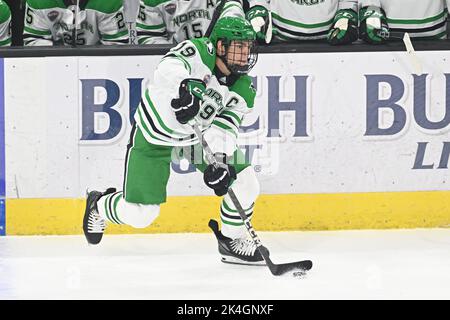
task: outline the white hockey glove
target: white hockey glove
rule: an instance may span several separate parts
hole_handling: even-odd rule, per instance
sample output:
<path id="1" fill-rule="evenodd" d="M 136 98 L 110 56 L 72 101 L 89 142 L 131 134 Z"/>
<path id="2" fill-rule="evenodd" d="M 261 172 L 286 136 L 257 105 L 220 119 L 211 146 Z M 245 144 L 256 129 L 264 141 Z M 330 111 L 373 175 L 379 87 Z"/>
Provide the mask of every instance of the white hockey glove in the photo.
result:
<path id="1" fill-rule="evenodd" d="M 273 29 L 272 28 L 272 18 L 271 11 L 262 6 L 257 5 L 249 9 L 246 15 L 247 20 L 250 22 L 257 36 L 257 40 L 260 42 L 270 43 L 272 38 Z"/>

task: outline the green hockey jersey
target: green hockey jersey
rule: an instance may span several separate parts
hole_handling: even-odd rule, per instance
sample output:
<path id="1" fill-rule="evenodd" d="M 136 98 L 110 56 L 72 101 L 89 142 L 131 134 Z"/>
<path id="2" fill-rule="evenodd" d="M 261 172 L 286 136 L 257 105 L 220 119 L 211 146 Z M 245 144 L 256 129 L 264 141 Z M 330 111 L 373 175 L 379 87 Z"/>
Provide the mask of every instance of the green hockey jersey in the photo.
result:
<path id="1" fill-rule="evenodd" d="M 10 46 L 11 44 L 11 14 L 10 10 L 8 6 L 5 2 L 0 0 L 0 46 Z"/>
<path id="2" fill-rule="evenodd" d="M 412 38 L 428 38 L 443 39 L 447 38 L 447 19 L 448 13 L 447 8 L 450 7 L 450 0 L 394 0 L 359 0 L 360 7 L 371 6 L 381 7 L 385 12 L 390 31 L 397 32 L 408 32 Z"/>
<path id="3" fill-rule="evenodd" d="M 214 10 L 221 0 L 141 0 L 137 21 L 137 26 L 138 40 L 139 44 L 166 44 L 179 43 L 187 39 L 200 38 L 204 36 L 208 28 L 212 18 Z M 222 16 L 228 16 L 233 15 L 240 16 L 244 16 L 241 3 L 240 1 L 230 1 L 225 4 L 222 12 Z"/>
<path id="4" fill-rule="evenodd" d="M 201 126 L 205 138 L 214 152 L 223 152 L 231 156 L 236 149 L 236 142 L 238 135 L 238 129 L 244 116 L 252 110 L 256 93 L 250 77 L 246 75 L 240 77 L 230 86 L 225 85 L 213 74 L 216 58 L 216 53 L 213 44 L 206 38 L 187 40 L 179 44 L 165 55 L 159 64 L 154 74 L 153 84 L 149 85 L 143 94 L 142 101 L 134 116 L 137 124 L 141 128 L 146 140 L 153 144 L 172 146 L 184 146 L 197 144 L 198 140 L 189 124 L 184 125 L 179 123 L 171 106 L 171 101 L 178 96 L 180 83 L 187 78 L 194 78 L 203 80 L 206 84 L 206 90 L 203 101 L 196 119 Z"/>
<path id="5" fill-rule="evenodd" d="M 61 44 L 78 46 L 102 44 L 106 45 L 121 44 L 127 44 L 129 40 L 128 30 L 124 18 L 122 0 L 79 0 L 79 6 L 77 6 L 77 0 L 26 0 L 26 6 L 24 32 L 24 44 L 27 46 L 48 46 L 56 44 Z"/>
<path id="6" fill-rule="evenodd" d="M 308 40 L 325 39 L 333 23 L 337 11 L 341 9 L 351 9 L 357 12 L 358 8 L 358 0 L 248 0 L 251 7 L 258 5 L 263 6 L 272 11 L 274 38 L 283 41 Z"/>

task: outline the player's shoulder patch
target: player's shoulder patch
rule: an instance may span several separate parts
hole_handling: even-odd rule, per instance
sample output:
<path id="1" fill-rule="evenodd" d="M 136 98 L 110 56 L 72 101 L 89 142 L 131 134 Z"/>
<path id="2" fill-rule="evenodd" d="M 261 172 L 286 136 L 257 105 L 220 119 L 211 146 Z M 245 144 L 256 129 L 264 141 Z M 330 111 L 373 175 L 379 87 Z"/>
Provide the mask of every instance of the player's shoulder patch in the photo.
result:
<path id="1" fill-rule="evenodd" d="M 86 9 L 89 9 L 101 12 L 107 14 L 115 13 L 116 12 L 120 10 L 120 9 L 123 5 L 123 0 L 110 0 L 106 1 L 102 0 L 90 0 L 86 6 Z"/>
<path id="2" fill-rule="evenodd" d="M 64 4 L 62 0 L 26 0 L 26 2 L 28 5 L 30 7 L 34 9 L 40 9 L 61 8 L 65 8 Z"/>
<path id="3" fill-rule="evenodd" d="M 173 1 L 171 0 L 144 0 L 144 5 L 152 7 L 157 7 L 159 5 L 169 2 Z"/>
<path id="4" fill-rule="evenodd" d="M 199 53 L 204 64 L 212 71 L 214 68 L 216 61 L 216 51 L 215 47 L 211 41 L 207 38 L 199 38 L 197 39 L 192 39 L 190 40 L 195 46 Z"/>
<path id="5" fill-rule="evenodd" d="M 230 90 L 231 91 L 239 95 L 245 100 L 248 107 L 249 108 L 253 108 L 256 95 L 256 90 L 253 85 L 252 79 L 251 77 L 247 75 L 243 75 L 229 88 Z"/>
<path id="6" fill-rule="evenodd" d="M 0 23 L 4 23 L 5 22 L 11 17 L 11 13 L 9 8 L 5 1 L 0 0 Z"/>

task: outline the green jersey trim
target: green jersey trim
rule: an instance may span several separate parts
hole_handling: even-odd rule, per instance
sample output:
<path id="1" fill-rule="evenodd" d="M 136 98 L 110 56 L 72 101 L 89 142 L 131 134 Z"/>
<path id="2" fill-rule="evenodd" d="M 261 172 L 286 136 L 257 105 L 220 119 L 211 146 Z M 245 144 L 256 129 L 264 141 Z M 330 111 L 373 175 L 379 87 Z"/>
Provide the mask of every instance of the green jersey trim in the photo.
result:
<path id="1" fill-rule="evenodd" d="M 446 16 L 447 15 L 447 11 L 444 11 L 438 15 L 431 17 L 423 19 L 410 19 L 406 20 L 398 19 L 391 19 L 387 18 L 387 22 L 389 23 L 396 24 L 423 24 L 433 22 L 438 20 Z"/>
<path id="2" fill-rule="evenodd" d="M 156 25 L 146 25 L 139 23 L 137 23 L 137 27 L 143 29 L 148 30 L 152 30 L 161 29 L 165 28 L 165 25 L 164 24 Z"/>
<path id="3" fill-rule="evenodd" d="M 220 114 L 222 115 L 229 116 L 233 118 L 236 121 L 237 125 L 241 125 L 242 121 L 242 120 L 238 115 L 233 112 L 229 111 L 225 111 Z"/>
<path id="4" fill-rule="evenodd" d="M 110 14 L 114 13 L 118 11 L 122 8 L 123 2 L 122 0 L 106 0 L 108 1 L 102 0 L 90 0 L 85 8 L 101 12 L 106 14 Z"/>
<path id="5" fill-rule="evenodd" d="M 248 108 L 253 108 L 256 95 L 256 91 L 253 86 L 251 78 L 247 75 L 243 75 L 245 76 L 241 76 L 230 88 L 230 91 L 234 92 L 240 96 L 244 99 L 246 103 Z"/>
<path id="6" fill-rule="evenodd" d="M 189 73 L 190 74 L 191 74 L 191 70 L 192 70 L 191 66 L 187 60 L 180 55 L 179 54 L 175 54 L 175 57 L 181 61 L 182 61 L 185 66 L 185 67 Z"/>
<path id="7" fill-rule="evenodd" d="M 122 0 L 90 0 L 87 4 L 85 9 L 89 9 L 97 11 L 108 14 L 114 13 L 120 10 L 122 6 L 123 2 Z M 67 8 L 62 0 L 27 0 L 27 4 L 34 9 L 41 9 L 62 8 Z"/>
<path id="8" fill-rule="evenodd" d="M 419 40 L 435 40 L 446 39 L 447 37 L 447 31 L 444 31 L 440 33 L 432 36 L 421 36 L 420 34 L 414 35 L 414 37 L 412 38 Z"/>
<path id="9" fill-rule="evenodd" d="M 6 46 L 11 44 L 12 43 L 12 39 L 10 38 L 7 39 L 2 41 L 0 41 L 0 46 Z"/>
<path id="10" fill-rule="evenodd" d="M 163 57 L 161 61 L 168 59 L 176 59 L 182 62 L 186 70 L 187 70 L 190 76 L 191 72 L 191 66 L 187 60 L 182 57 L 182 56 L 175 53 L 174 53 L 169 56 L 165 57 Z"/>
<path id="11" fill-rule="evenodd" d="M 166 2 L 170 2 L 172 0 L 144 0 L 144 4 L 147 6 L 153 7 L 157 7 L 157 6 Z"/>
<path id="12" fill-rule="evenodd" d="M 282 34 L 278 32 L 275 35 L 276 37 L 281 39 L 285 41 L 289 41 L 298 40 L 293 37 L 290 37 Z"/>
<path id="13" fill-rule="evenodd" d="M 222 123 L 221 120 L 216 117 L 214 121 L 213 120 L 212 125 L 214 125 L 232 134 L 237 138 L 237 134 L 236 129 L 235 129 L 231 127 L 226 124 Z"/>
<path id="14" fill-rule="evenodd" d="M 223 8 L 223 11 L 225 11 L 231 8 L 231 7 L 235 7 L 239 9 L 240 10 L 242 10 L 242 6 L 237 4 L 237 3 L 232 2 L 228 2 L 227 4 L 226 2 Z"/>
<path id="15" fill-rule="evenodd" d="M 32 34 L 46 36 L 44 35 L 51 36 L 51 32 L 46 30 L 38 30 L 25 26 L 24 28 L 24 32 L 25 31 Z"/>
<path id="16" fill-rule="evenodd" d="M 148 40 L 149 39 L 151 39 L 151 37 L 143 37 L 139 39 L 138 40 L 138 44 L 142 44 Z"/>
<path id="17" fill-rule="evenodd" d="M 34 9 L 41 9 L 60 8 L 66 8 L 62 0 L 28 0 L 26 1 L 28 5 L 29 6 Z"/>
<path id="18" fill-rule="evenodd" d="M 199 38 L 197 39 L 192 39 L 190 40 L 194 45 L 198 51 L 200 55 L 202 61 L 210 70 L 212 72 L 215 66 L 216 62 L 216 51 L 214 46 L 211 41 L 207 38 Z"/>
<path id="19" fill-rule="evenodd" d="M 101 36 L 103 40 L 113 40 L 118 38 L 123 37 L 123 36 L 128 34 L 128 31 L 126 30 L 112 35 L 104 34 L 101 35 Z"/>
<path id="20" fill-rule="evenodd" d="M 142 112 L 141 108 L 138 108 L 137 113 L 138 111 L 139 123 L 142 129 L 143 130 L 153 139 L 158 141 L 165 142 L 167 142 L 153 135 L 152 130 L 150 130 L 146 123 L 142 114 Z M 143 108 L 146 106 L 140 106 Z"/>
<path id="21" fill-rule="evenodd" d="M 156 117 L 157 121 L 163 130 L 165 130 L 168 134 L 173 135 L 178 135 L 182 137 L 184 137 L 187 135 L 176 131 L 171 129 L 165 125 L 165 124 L 162 120 L 153 103 L 151 100 L 148 89 L 147 91 L 146 89 L 145 96 L 147 101 L 150 107 L 152 112 Z"/>
<path id="22" fill-rule="evenodd" d="M 301 28 L 311 29 L 324 27 L 328 26 L 332 24 L 334 20 L 334 17 L 328 21 L 322 23 L 312 24 L 306 24 L 290 20 L 282 17 L 274 13 L 272 13 L 272 15 L 273 19 L 277 20 L 283 23 L 293 26 Z"/>

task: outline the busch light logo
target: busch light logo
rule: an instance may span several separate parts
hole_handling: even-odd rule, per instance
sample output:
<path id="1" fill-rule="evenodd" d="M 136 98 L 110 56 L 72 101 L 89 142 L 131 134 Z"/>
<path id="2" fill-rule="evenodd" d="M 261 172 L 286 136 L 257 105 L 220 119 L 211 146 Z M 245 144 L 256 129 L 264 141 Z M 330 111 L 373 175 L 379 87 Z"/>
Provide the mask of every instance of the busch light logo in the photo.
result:
<path id="1" fill-rule="evenodd" d="M 312 106 L 310 101 L 312 76 L 297 75 L 288 77 L 268 76 L 254 78 L 253 82 L 258 94 L 253 111 L 239 129 L 240 133 L 239 142 L 248 160 L 252 162 L 254 155 L 260 162 L 260 168 L 272 168 L 268 172 L 275 173 L 279 157 L 279 147 L 277 143 L 287 140 L 305 142 L 313 142 L 312 129 L 312 108 L 318 108 L 322 106 Z M 445 133 L 450 129 L 450 73 L 443 76 L 446 92 L 443 97 L 433 97 L 433 105 L 430 100 L 431 85 L 439 81 L 426 74 L 420 75 L 412 75 L 410 87 L 398 76 L 388 74 L 376 75 L 365 75 L 366 84 L 365 105 L 365 122 L 359 124 L 365 129 L 361 134 L 362 139 L 381 141 L 399 139 L 406 133 L 412 122 L 422 133 L 437 135 Z M 82 99 L 82 108 L 81 143 L 109 144 L 118 139 L 122 138 L 133 122 L 133 115 L 139 104 L 144 86 L 142 78 L 131 78 L 126 80 L 125 85 L 120 85 L 112 79 L 81 79 Z M 415 170 L 422 169 L 448 169 L 450 153 L 450 140 L 439 143 L 423 140 L 414 142 L 415 157 L 410 168 Z M 194 169 L 190 166 L 180 165 L 175 171 L 189 172 Z M 440 150 L 430 155 L 430 149 Z M 264 81 L 267 85 L 258 87 Z M 429 158 L 434 157 L 434 161 Z"/>
<path id="2" fill-rule="evenodd" d="M 367 84 L 366 119 L 366 130 L 364 134 L 366 138 L 375 138 L 378 140 L 387 138 L 390 139 L 401 136 L 408 129 L 410 122 L 414 122 L 420 130 L 428 134 L 441 134 L 447 132 L 450 128 L 450 74 L 444 74 L 446 93 L 445 97 L 438 97 L 440 101 L 445 101 L 444 105 L 438 103 L 430 104 L 429 99 L 431 82 L 431 78 L 428 74 L 416 75 L 412 75 L 413 81 L 412 92 L 406 92 L 407 87 L 402 79 L 394 75 L 385 74 L 383 75 L 365 75 Z M 443 141 L 440 151 L 440 157 L 435 162 L 425 163 L 424 160 L 429 143 L 425 141 L 417 142 L 416 157 L 411 169 L 447 169 L 448 167 L 450 152 L 450 141 Z M 412 96 L 412 115 L 408 117 L 407 107 L 405 105 L 405 98 L 408 94 Z M 388 114 L 384 118 L 382 114 Z"/>

